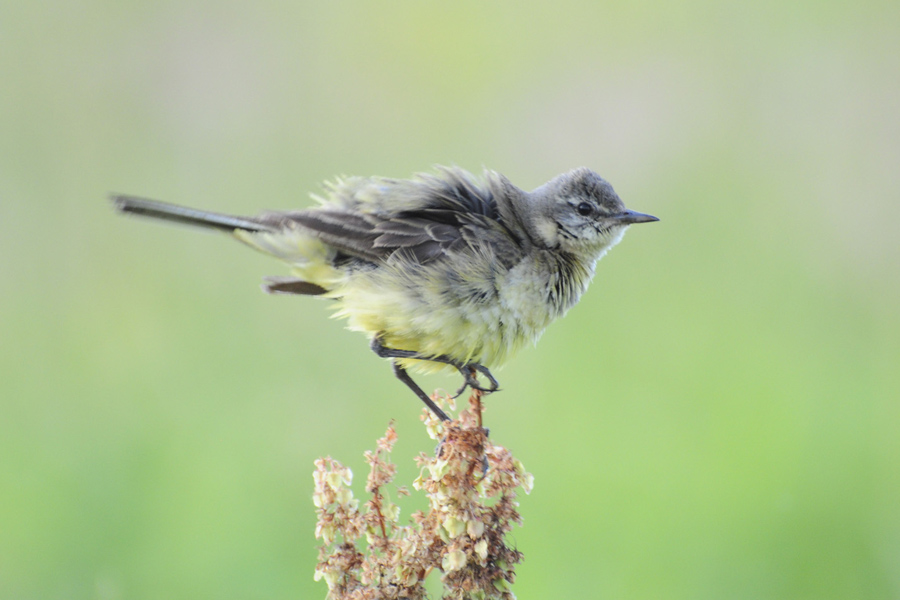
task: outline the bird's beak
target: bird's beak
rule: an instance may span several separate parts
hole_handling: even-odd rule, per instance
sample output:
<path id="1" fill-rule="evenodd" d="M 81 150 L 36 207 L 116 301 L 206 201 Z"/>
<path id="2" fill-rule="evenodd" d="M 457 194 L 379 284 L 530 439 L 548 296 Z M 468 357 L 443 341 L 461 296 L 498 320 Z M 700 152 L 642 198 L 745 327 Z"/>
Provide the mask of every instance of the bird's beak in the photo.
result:
<path id="1" fill-rule="evenodd" d="M 629 210 L 626 210 L 612 218 L 618 222 L 618 223 L 626 225 L 658 221 L 659 219 L 654 216 Z"/>

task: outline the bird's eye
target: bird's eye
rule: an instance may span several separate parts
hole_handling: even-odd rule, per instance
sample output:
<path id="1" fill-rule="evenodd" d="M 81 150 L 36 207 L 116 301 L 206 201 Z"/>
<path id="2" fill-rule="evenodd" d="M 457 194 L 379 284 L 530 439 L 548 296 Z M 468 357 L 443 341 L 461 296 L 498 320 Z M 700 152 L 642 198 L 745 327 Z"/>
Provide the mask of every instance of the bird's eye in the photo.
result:
<path id="1" fill-rule="evenodd" d="M 582 216 L 588 216 L 592 214 L 594 210 L 592 205 L 587 202 L 581 202 L 576 208 L 577 212 Z"/>

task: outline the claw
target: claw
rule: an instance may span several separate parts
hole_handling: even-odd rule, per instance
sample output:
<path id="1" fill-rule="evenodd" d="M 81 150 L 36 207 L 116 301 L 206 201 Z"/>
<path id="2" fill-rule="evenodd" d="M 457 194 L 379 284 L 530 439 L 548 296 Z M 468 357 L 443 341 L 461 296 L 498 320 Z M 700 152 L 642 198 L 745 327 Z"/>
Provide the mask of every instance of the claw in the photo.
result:
<path id="1" fill-rule="evenodd" d="M 469 363 L 457 367 L 464 380 L 463 384 L 452 398 L 456 398 L 464 392 L 467 387 L 485 393 L 491 393 L 499 390 L 499 383 L 487 368 L 478 363 Z M 476 375 L 478 373 L 483 375 L 490 381 L 490 387 L 483 387 L 479 382 Z"/>
<path id="2" fill-rule="evenodd" d="M 491 393 L 499 390 L 499 383 L 488 369 L 482 365 L 477 363 L 468 365 L 473 369 L 484 375 L 489 381 L 491 387 L 487 389 L 479 387 L 475 388 L 487 393 Z"/>

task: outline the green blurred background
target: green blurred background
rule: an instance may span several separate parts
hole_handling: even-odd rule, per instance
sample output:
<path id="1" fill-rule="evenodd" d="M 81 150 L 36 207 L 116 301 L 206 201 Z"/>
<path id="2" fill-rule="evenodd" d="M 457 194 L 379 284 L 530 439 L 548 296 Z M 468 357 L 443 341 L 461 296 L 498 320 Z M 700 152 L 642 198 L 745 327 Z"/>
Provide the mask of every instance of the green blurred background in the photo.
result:
<path id="1" fill-rule="evenodd" d="M 113 190 L 238 213 L 305 206 L 322 181 L 339 174 L 406 176 L 438 164 L 497 169 L 528 190 L 577 165 L 592 167 L 611 181 L 631 208 L 658 215 L 661 223 L 635 227 L 601 265 L 592 289 L 566 318 L 498 374 L 505 390 L 489 399 L 486 417 L 495 441 L 512 449 L 536 478 L 535 490 L 520 503 L 526 524 L 512 536 L 526 557 L 515 588 L 520 598 L 688 598 L 808 599 L 900 598 L 900 116 L 900 5 L 896 2 L 399 2 L 4 2 L 0 14 L 0 598 L 318 598 L 325 584 L 315 583 L 311 462 L 329 453 L 364 475 L 362 455 L 396 418 L 401 484 L 413 480 L 413 455 L 433 447 L 418 420 L 420 406 L 358 335 L 344 331 L 321 301 L 262 295 L 260 277 L 287 274 L 282 266 L 221 237 L 114 216 L 105 198 Z M 424 378 L 426 389 L 456 386 L 456 378 Z"/>

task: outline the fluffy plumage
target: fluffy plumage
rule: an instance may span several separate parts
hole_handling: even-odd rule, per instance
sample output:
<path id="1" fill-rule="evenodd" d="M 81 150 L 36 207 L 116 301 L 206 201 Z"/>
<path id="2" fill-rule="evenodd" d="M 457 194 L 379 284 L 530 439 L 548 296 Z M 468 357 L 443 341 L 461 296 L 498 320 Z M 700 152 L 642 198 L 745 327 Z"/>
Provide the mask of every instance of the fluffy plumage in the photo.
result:
<path id="1" fill-rule="evenodd" d="M 458 168 L 441 168 L 434 174 L 423 174 L 409 180 L 353 177 L 328 184 L 317 207 L 289 212 L 269 212 L 253 218 L 223 215 L 125 196 L 114 197 L 115 206 L 125 212 L 229 231 L 239 240 L 290 265 L 294 278 L 269 278 L 265 286 L 269 292 L 314 295 L 334 299 L 337 317 L 346 318 L 350 328 L 363 332 L 386 348 L 405 351 L 420 358 L 392 356 L 400 368 L 430 369 L 446 367 L 448 362 L 455 368 L 500 364 L 523 345 L 536 341 L 548 324 L 576 303 L 591 281 L 597 260 L 621 238 L 627 225 L 657 219 L 627 210 L 608 182 L 584 167 L 562 175 L 530 193 L 519 189 L 498 173 L 488 171 L 481 182 Z"/>

